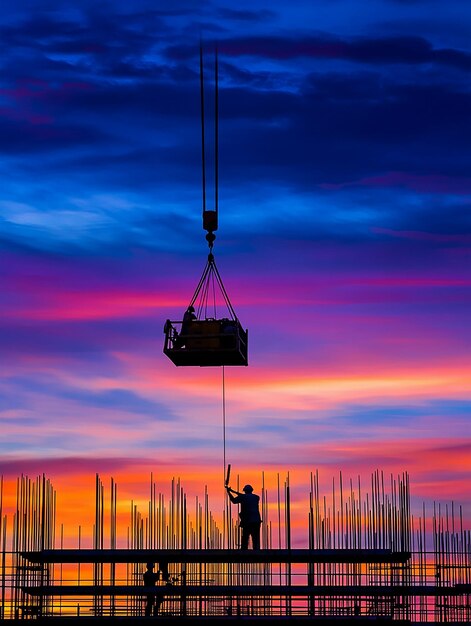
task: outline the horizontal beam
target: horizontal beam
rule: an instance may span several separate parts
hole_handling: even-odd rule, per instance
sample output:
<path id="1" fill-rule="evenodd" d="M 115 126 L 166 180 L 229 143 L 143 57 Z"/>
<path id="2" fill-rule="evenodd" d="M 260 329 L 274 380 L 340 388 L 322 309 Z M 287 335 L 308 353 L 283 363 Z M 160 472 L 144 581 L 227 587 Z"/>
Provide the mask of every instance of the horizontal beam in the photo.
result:
<path id="1" fill-rule="evenodd" d="M 20 587 L 27 595 L 47 597 L 60 596 L 137 596 L 156 595 L 164 597 L 174 596 L 187 598 L 192 597 L 239 596 L 278 597 L 356 597 L 383 597 L 388 598 L 398 596 L 457 596 L 471 594 L 471 585 L 460 585 L 456 587 L 413 586 L 409 585 L 400 586 L 358 585 L 242 585 L 162 585 L 155 587 L 149 587 L 134 585 L 64 585 L 52 586 Z"/>
<path id="2" fill-rule="evenodd" d="M 317 550 L 301 549 L 234 550 L 216 549 L 191 549 L 167 550 L 159 549 L 155 550 L 143 549 L 62 549 L 40 551 L 20 552 L 23 558 L 32 563 L 145 563 L 149 562 L 166 563 L 284 563 L 292 564 L 299 563 L 406 563 L 411 557 L 411 552 L 395 552 L 384 549 L 321 549 Z"/>
<path id="3" fill-rule="evenodd" d="M 366 624 L 370 626 L 378 626 L 384 624 L 391 625 L 392 620 L 391 616 L 379 615 L 372 615 L 354 616 L 350 615 L 333 616 L 317 615 L 313 618 L 309 615 L 234 615 L 171 615 L 171 622 L 172 626 L 176 624 L 205 624 L 203 625 L 214 624 L 218 626 L 222 623 L 237 624 L 261 624 L 268 626 L 289 623 L 289 625 L 296 624 L 307 624 L 312 626 L 313 620 L 322 626 L 337 626 L 344 623 L 352 625 Z M 107 615 L 87 615 L 86 617 L 70 615 L 65 616 L 55 615 L 50 618 L 55 626 L 81 626 L 85 623 L 89 625 L 98 623 L 102 626 L 105 621 L 109 625 L 119 624 L 121 626 L 136 626 L 136 615 L 130 616 L 113 614 L 113 616 Z M 414 622 L 395 618 L 393 626 L 423 626 L 423 622 Z M 146 617 L 141 615 L 137 618 L 139 624 L 156 624 L 156 617 Z M 8 620 L 8 626 L 25 626 L 24 618 Z M 49 623 L 49 618 L 42 616 L 40 624 Z M 157 618 L 160 622 L 164 619 L 163 615 Z M 448 626 L 453 626 L 453 622 L 448 622 Z M 464 626 L 462 622 L 455 626 Z"/>

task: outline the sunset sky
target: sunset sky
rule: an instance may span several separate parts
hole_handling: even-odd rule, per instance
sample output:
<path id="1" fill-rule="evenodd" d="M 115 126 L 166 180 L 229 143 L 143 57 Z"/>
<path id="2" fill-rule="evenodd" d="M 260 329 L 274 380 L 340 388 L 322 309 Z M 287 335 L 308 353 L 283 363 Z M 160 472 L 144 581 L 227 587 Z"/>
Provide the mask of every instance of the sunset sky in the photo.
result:
<path id="1" fill-rule="evenodd" d="M 182 318 L 208 256 L 201 221 L 201 165 L 198 58 L 199 36 L 205 42 L 210 121 L 214 41 L 218 41 L 220 74 L 220 224 L 213 253 L 242 326 L 249 329 L 249 368 L 226 368 L 227 458 L 236 474 L 259 489 L 262 469 L 272 475 L 291 471 L 299 485 L 317 467 L 323 476 L 410 471 L 414 499 L 461 502 L 471 524 L 471 306 L 470 41 L 471 4 L 457 0 L 313 0 L 230 2 L 156 1 L 64 2 L 43 0 L 5 4 L 0 19 L 2 50 L 0 81 L 0 308 L 0 471 L 8 482 L 21 473 L 46 473 L 59 488 L 93 489 L 95 471 L 134 487 L 147 483 L 151 470 L 163 480 L 180 475 L 196 492 L 209 483 L 216 498 L 222 497 L 222 369 L 176 368 L 162 353 L 164 320 Z"/>

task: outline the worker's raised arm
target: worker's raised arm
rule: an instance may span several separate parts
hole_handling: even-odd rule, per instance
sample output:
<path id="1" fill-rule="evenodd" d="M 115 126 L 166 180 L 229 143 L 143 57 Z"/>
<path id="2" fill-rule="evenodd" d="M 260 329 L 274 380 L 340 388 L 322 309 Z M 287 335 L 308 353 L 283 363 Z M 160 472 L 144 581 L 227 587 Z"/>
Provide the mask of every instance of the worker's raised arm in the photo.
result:
<path id="1" fill-rule="evenodd" d="M 241 494 L 230 487 L 228 486 L 226 486 L 226 490 L 230 499 L 232 503 L 237 503 L 239 502 L 238 498 Z M 236 494 L 237 498 L 233 495 L 231 494 Z"/>

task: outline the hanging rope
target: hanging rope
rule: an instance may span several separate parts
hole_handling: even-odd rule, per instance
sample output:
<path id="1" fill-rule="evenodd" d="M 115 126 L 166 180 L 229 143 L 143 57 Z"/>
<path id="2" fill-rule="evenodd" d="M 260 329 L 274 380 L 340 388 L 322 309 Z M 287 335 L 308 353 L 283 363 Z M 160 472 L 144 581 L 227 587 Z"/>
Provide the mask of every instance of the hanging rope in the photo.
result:
<path id="1" fill-rule="evenodd" d="M 226 487 L 230 486 L 230 481 L 231 465 L 226 463 L 226 405 L 225 382 L 225 367 L 222 365 L 222 418 L 223 452 L 223 475 L 225 488 Z M 228 548 L 232 547 L 231 511 L 230 503 L 227 491 L 225 489 L 224 502 L 224 535 L 227 539 L 226 546 Z"/>
<path id="2" fill-rule="evenodd" d="M 203 214 L 206 209 L 206 185 L 205 162 L 205 130 L 204 107 L 204 87 L 203 64 L 203 53 L 202 44 L 200 41 L 200 95 L 201 117 L 201 128 L 202 156 L 202 194 Z"/>
<path id="3" fill-rule="evenodd" d="M 216 214 L 218 211 L 218 190 L 219 168 L 218 162 L 219 160 L 219 116 L 218 75 L 218 58 L 217 47 L 215 53 L 215 208 Z"/>
<path id="4" fill-rule="evenodd" d="M 217 318 L 216 307 L 216 292 L 214 275 L 213 273 L 212 278 L 212 286 L 213 306 L 214 318 Z"/>
<path id="5" fill-rule="evenodd" d="M 226 409 L 225 386 L 225 368 L 226 367 L 222 366 L 222 418 L 223 440 L 223 473 L 224 481 L 226 478 Z"/>
<path id="6" fill-rule="evenodd" d="M 204 80 L 203 51 L 202 42 L 200 42 L 200 99 L 201 115 L 202 171 L 203 213 L 203 229 L 207 231 L 206 238 L 211 252 L 216 237 L 215 232 L 218 228 L 218 206 L 219 202 L 218 195 L 219 165 L 218 166 L 219 154 L 219 106 L 218 83 L 218 67 L 217 48 L 215 51 L 215 77 L 214 81 L 215 85 L 214 108 L 214 209 L 207 209 L 206 204 L 206 161 L 205 138 L 205 117 Z"/>
<path id="7" fill-rule="evenodd" d="M 216 296 L 217 286 L 222 295 L 225 304 L 233 320 L 238 321 L 237 316 L 230 301 L 215 263 L 214 255 L 211 252 L 208 256 L 208 260 L 190 303 L 191 306 L 195 306 L 198 297 L 200 298 L 196 307 L 198 311 L 198 318 L 204 312 L 205 318 L 208 310 L 211 305 L 210 298 L 212 293 L 213 298 L 214 318 L 217 318 L 216 303 Z"/>

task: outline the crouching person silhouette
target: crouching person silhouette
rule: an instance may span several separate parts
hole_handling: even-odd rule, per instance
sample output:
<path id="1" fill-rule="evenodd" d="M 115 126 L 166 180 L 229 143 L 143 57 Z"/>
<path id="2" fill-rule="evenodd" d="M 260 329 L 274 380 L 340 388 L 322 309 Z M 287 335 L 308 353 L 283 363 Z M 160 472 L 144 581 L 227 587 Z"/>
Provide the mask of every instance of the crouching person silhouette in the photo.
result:
<path id="1" fill-rule="evenodd" d="M 240 526 L 242 530 L 241 549 L 246 551 L 248 548 L 249 539 L 251 536 L 252 542 L 252 547 L 255 551 L 260 549 L 260 538 L 261 518 L 259 508 L 259 496 L 253 493 L 253 487 L 250 485 L 245 485 L 242 493 L 236 491 L 227 486 L 226 487 L 227 492 L 232 503 L 236 504 L 240 504 Z"/>

